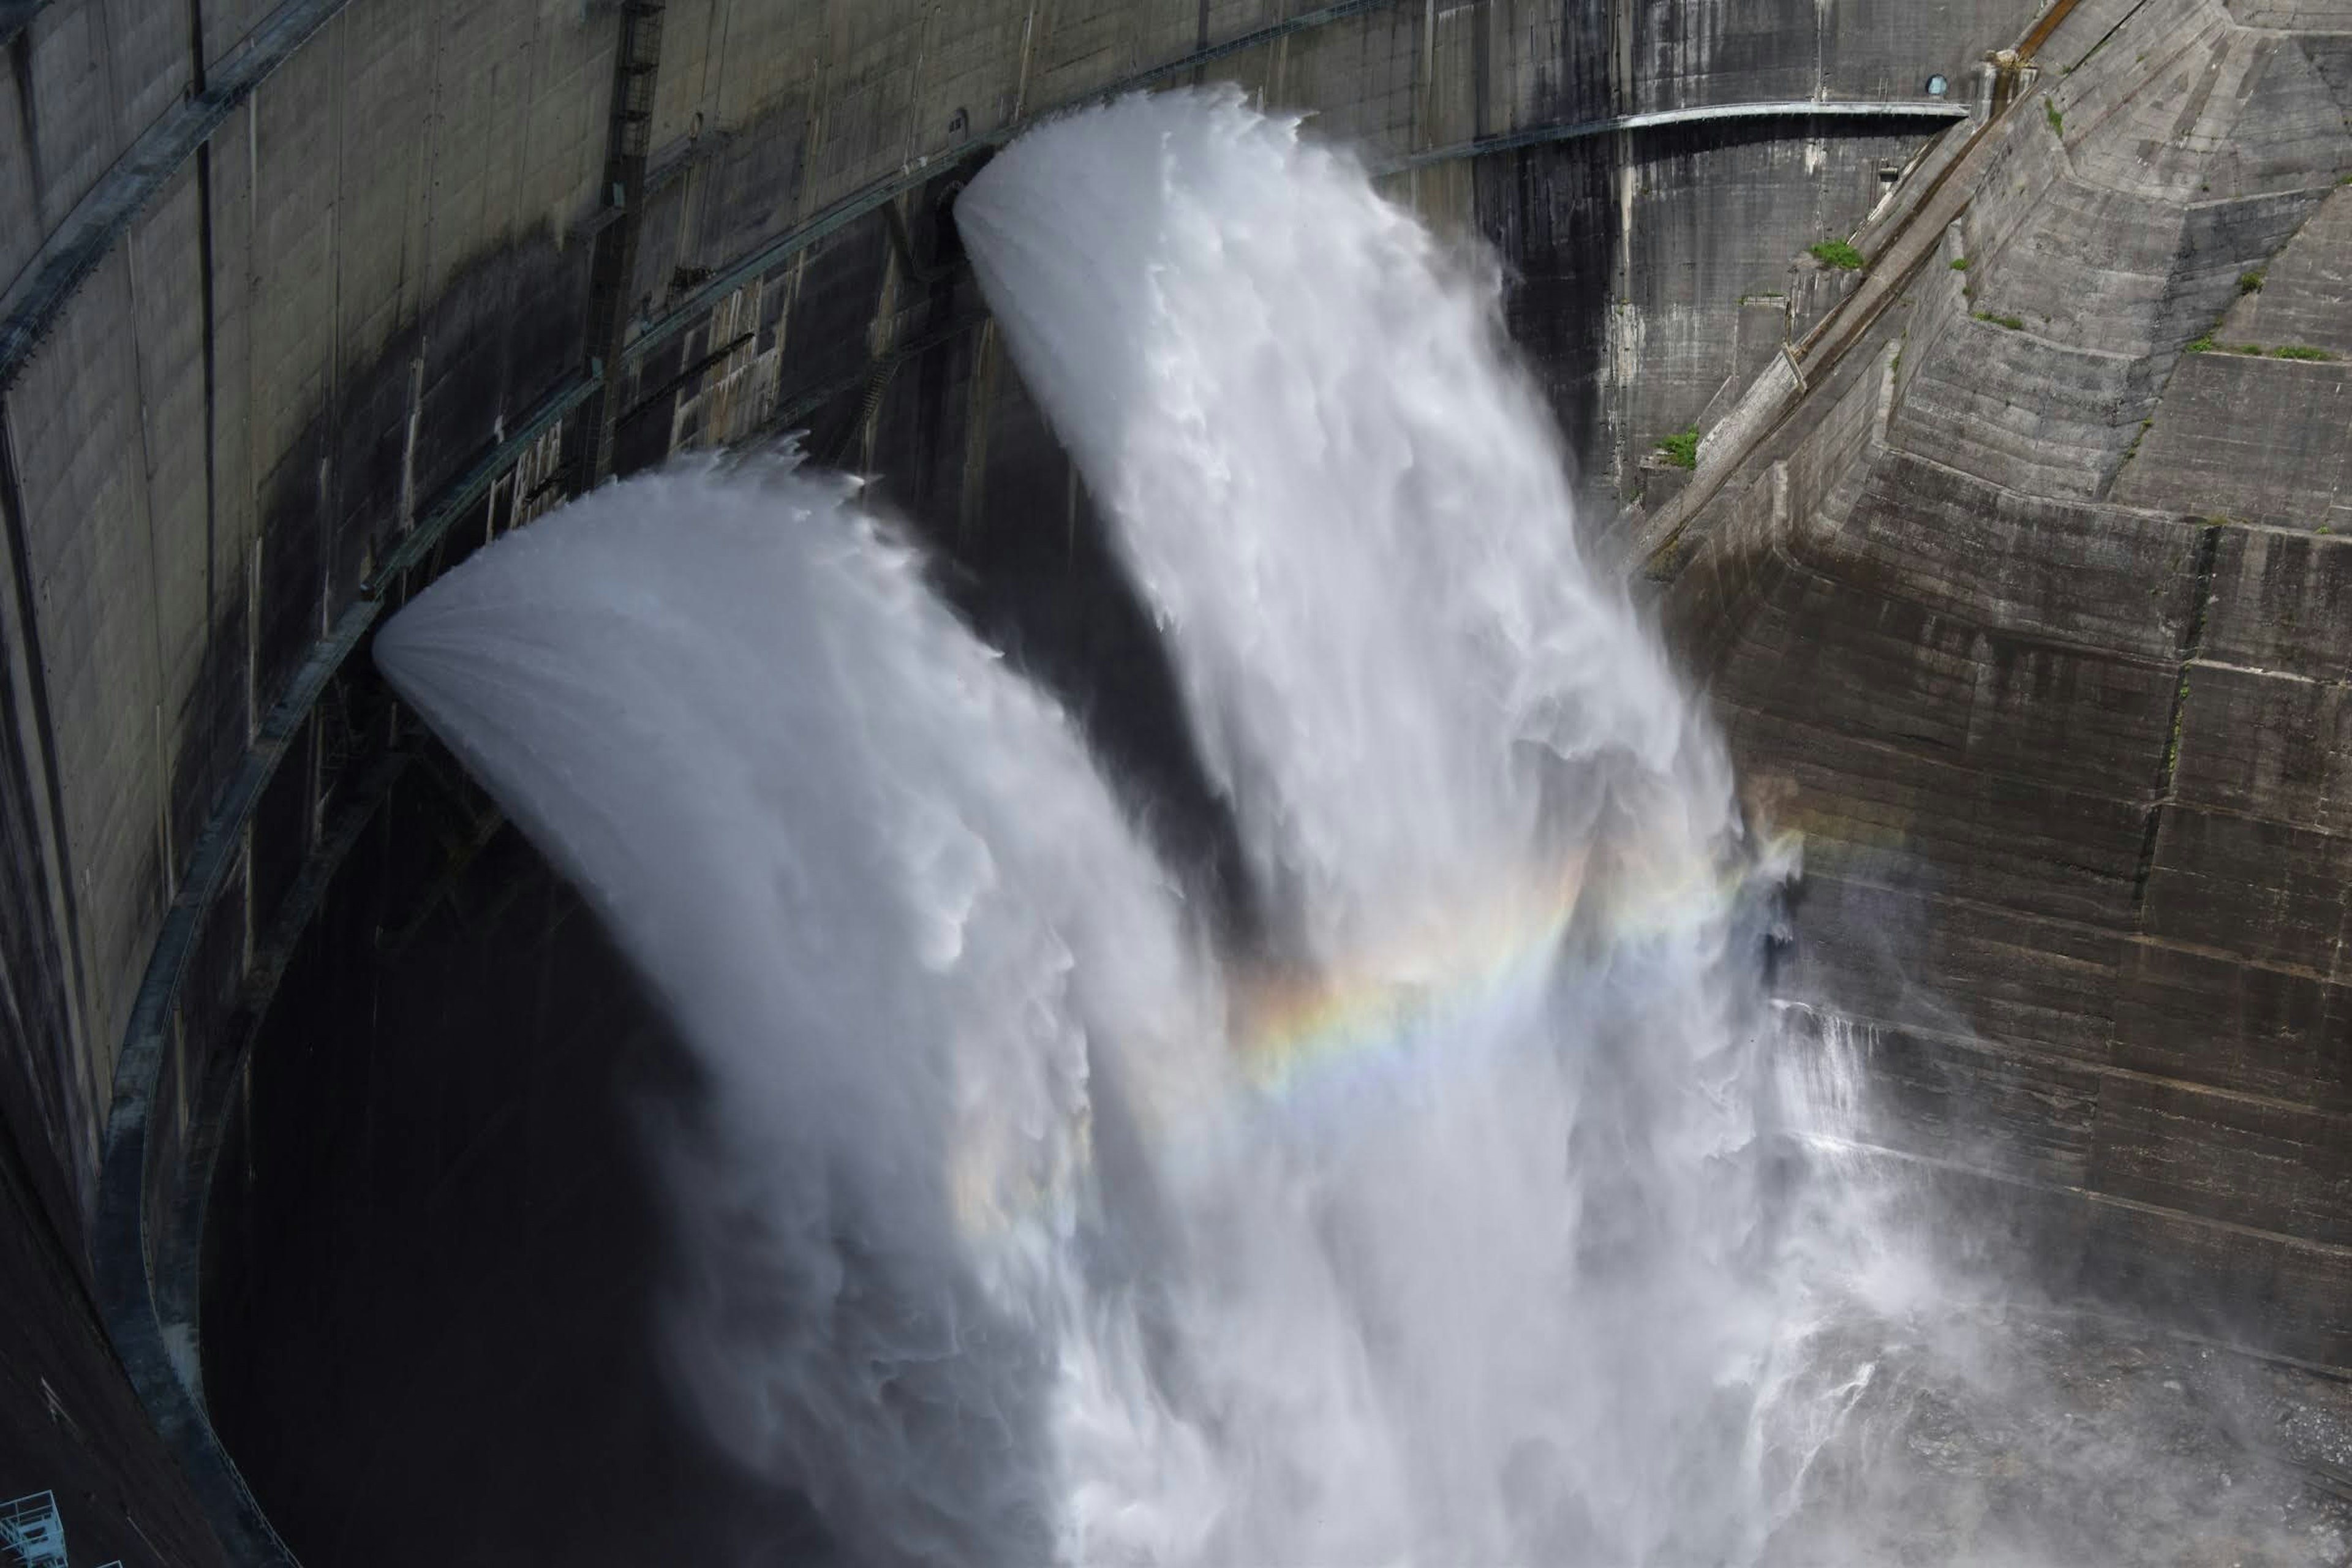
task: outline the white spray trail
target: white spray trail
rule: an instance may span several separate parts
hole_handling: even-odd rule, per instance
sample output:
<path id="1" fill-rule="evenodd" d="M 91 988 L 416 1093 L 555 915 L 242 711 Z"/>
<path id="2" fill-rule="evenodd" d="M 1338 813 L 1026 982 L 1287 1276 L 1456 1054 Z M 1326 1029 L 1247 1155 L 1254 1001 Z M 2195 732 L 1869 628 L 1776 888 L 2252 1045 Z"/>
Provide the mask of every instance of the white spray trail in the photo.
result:
<path id="1" fill-rule="evenodd" d="M 1753 1471 L 1725 1455 L 1786 1321 L 1749 1154 L 1761 1100 L 1754 940 L 1729 892 L 1744 851 L 1727 764 L 1622 596 L 1580 562 L 1563 458 L 1547 413 L 1503 342 L 1492 265 L 1454 253 L 1376 193 L 1356 163 L 1223 91 L 1133 99 L 1037 130 L 984 171 L 959 202 L 958 224 L 1017 363 L 1077 459 L 1172 647 L 1193 722 L 1276 919 L 1280 964 L 1401 997 L 1459 987 L 1505 931 L 1564 922 L 1540 1002 L 1403 1028 L 1402 1051 L 1426 1058 L 1351 1101 L 1343 1139 L 1314 1123 L 1295 1154 L 1319 1237 L 1360 1319 L 1370 1403 L 1388 1415 L 1402 1474 L 1350 1478 L 1348 1494 L 1395 1499 L 1391 1552 L 1461 1560 L 1711 1561 L 1751 1545 Z M 1251 1545 L 1302 1560 L 1343 1543 L 1270 1538 Z M 1301 1418 L 1300 1441 L 1327 1444 L 1339 1407 Z"/>
<path id="2" fill-rule="evenodd" d="M 1525 876 L 1539 838 L 1589 836 L 1601 795 L 1570 763 L 1618 758 L 1642 775 L 1673 778 L 1680 837 L 1705 844 L 1728 829 L 1728 771 L 1619 595 L 1580 563 L 1563 461 L 1549 415 L 1504 349 L 1490 260 L 1450 254 L 1408 214 L 1381 200 L 1349 155 L 1300 140 L 1297 120 L 1262 118 L 1233 90 L 1136 99 L 1039 129 L 982 174 L 958 204 L 958 224 L 1017 362 L 1118 526 L 1129 564 L 1168 626 L 1210 765 L 1239 807 L 1255 869 L 1318 958 L 1408 942 L 1464 903 L 1491 899 L 1497 875 Z"/>
<path id="3" fill-rule="evenodd" d="M 1040 1461 L 1055 1370 L 1081 1327 L 1057 1319 L 1073 1289 L 1070 1233 L 1087 1163 L 1088 1052 L 1097 1031 L 1146 1056 L 1215 1035 L 1216 993 L 1181 937 L 1174 903 L 1059 713 L 973 641 L 854 506 L 854 488 L 767 460 L 726 474 L 707 461 L 601 491 L 463 565 L 384 628 L 376 656 L 391 679 L 595 903 L 701 1052 L 712 1090 L 703 1142 L 674 1152 L 690 1268 L 674 1303 L 680 1368 L 721 1440 L 750 1465 L 803 1485 L 866 1560 L 1038 1561 L 1047 1554 L 1061 1500 Z"/>
<path id="4" fill-rule="evenodd" d="M 1753 1558 L 1853 1375 L 1806 1361 L 1813 1321 L 1759 1131 L 1770 1117 L 1753 870 L 1722 756 L 1622 602 L 1580 563 L 1557 445 L 1494 330 L 1493 279 L 1450 258 L 1349 163 L 1223 93 L 1129 100 L 1025 138 L 972 184 L 959 219 L 1019 364 L 1076 456 L 1172 646 L 1190 715 L 1274 920 L 1265 952 L 1212 953 L 1063 716 L 963 631 L 857 508 L 855 487 L 774 461 L 689 465 L 599 492 L 462 565 L 384 629 L 377 654 L 389 677 L 589 895 L 668 1003 L 708 1073 L 709 1105 L 670 1152 L 687 1258 L 670 1318 L 680 1372 L 715 1434 L 745 1464 L 805 1487 L 860 1563 L 1723 1563 Z"/>

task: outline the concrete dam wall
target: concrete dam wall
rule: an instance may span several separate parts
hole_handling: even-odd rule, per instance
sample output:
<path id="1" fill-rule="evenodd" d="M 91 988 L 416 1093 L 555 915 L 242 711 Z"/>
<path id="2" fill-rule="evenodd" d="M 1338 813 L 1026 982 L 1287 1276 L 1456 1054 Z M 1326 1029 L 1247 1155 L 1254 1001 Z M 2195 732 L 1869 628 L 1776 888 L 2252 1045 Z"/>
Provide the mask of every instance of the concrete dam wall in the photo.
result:
<path id="1" fill-rule="evenodd" d="M 1003 355 L 944 214 L 969 162 L 1034 116 L 1116 89 L 1231 79 L 1359 147 L 1400 201 L 1493 243 L 1511 270 L 1507 305 L 1613 533 L 1716 693 L 1758 797 L 1811 843 L 1792 988 L 1863 1026 L 1897 1112 L 1884 1139 L 1999 1194 L 2074 1286 L 2313 1362 L 2352 1364 L 2341 773 L 2351 411 L 2342 405 L 2352 22 L 2321 5 L 2083 0 L 2038 51 L 2044 74 L 1997 121 L 1989 55 L 2028 33 L 2034 0 L 1652 3 L 991 0 L 986 4 L 25 0 L 1 5 L 0 485 L 13 590 L 0 598 L 5 1142 L 0 1231 L 42 1304 L 0 1326 L 0 1449 L 89 1495 L 76 1542 L 191 1563 L 278 1550 L 210 1431 L 272 1472 L 262 1500 L 308 1557 L 396 1489 L 361 1489 L 342 1448 L 269 1428 L 269 1401 L 347 1358 L 352 1342 L 286 1336 L 361 1287 L 370 1246 L 498 1226 L 447 1194 L 373 1224 L 350 1217 L 433 1160 L 382 1152 L 393 1127 L 451 1164 L 593 1107 L 547 1090 L 585 1020 L 639 1005 L 564 980 L 610 960 L 464 782 L 438 773 L 357 656 L 376 616 L 472 549 L 597 481 L 688 450 L 801 427 L 818 459 L 863 468 L 962 573 L 966 612 L 1092 711 L 1099 743 L 1158 788 L 1179 851 L 1217 862 L 1216 808 L 1168 737 L 1169 689 L 1070 467 Z M 358 998 L 509 985 L 528 1050 L 453 1037 L 432 1070 L 480 1078 L 470 1099 L 399 1081 L 434 1008 L 393 1018 Z M 610 1134 L 530 1141 L 512 1165 L 590 1163 Z M 1872 264 L 1849 273 L 1803 252 L 1853 235 Z M 1695 474 L 1656 452 L 1687 428 L 1703 436 Z M 626 1194 L 570 1190 L 583 1228 Z"/>
<path id="2" fill-rule="evenodd" d="M 1898 1110 L 1889 1141 L 1995 1184 L 2036 1214 L 2053 1265 L 2094 1291 L 2332 1365 L 2352 1354 L 2352 1166 L 2346 1163 L 2345 847 L 2334 800 L 2346 747 L 2334 696 L 2347 675 L 2340 544 L 2352 444 L 2341 357 L 2348 300 L 2331 238 L 2352 206 L 2344 37 L 2271 11 L 2154 4 L 2081 6 L 2050 39 L 2031 112 L 2008 116 L 1967 156 L 1948 196 L 1878 260 L 1897 297 L 1838 353 L 1811 352 L 1749 404 L 1784 420 L 1766 439 L 1701 458 L 1700 488 L 1640 542 L 1674 619 L 1711 679 L 1751 782 L 1809 834 L 1801 978 L 1864 1021 Z"/>

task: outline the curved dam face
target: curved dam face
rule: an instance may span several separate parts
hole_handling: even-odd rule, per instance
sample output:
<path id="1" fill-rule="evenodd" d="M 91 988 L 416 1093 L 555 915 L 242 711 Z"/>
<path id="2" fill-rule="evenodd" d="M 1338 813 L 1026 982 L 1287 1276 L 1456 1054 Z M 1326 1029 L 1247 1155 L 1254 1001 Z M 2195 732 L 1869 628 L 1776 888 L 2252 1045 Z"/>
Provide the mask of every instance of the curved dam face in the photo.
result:
<path id="1" fill-rule="evenodd" d="M 1867 1137 L 1970 1197 L 2058 1298 L 2321 1367 L 2352 1366 L 2352 1051 L 2343 795 L 2349 630 L 2351 58 L 2336 12 L 2248 0 L 1799 4 L 898 3 L 21 0 L 0 7 L 0 497 L 12 585 L 0 595 L 0 931 L 9 1006 L 0 1020 L 0 1497 L 52 1489 L 79 1559 L 395 1563 L 428 1556 L 456 1511 L 484 1560 L 727 1560 L 750 1540 L 826 1551 L 803 1502 L 728 1466 L 677 1412 L 648 1327 L 668 1246 L 642 1121 L 696 1071 L 573 895 L 380 685 L 364 654 L 375 623 L 472 551 L 612 476 L 793 430 L 936 549 L 958 610 L 1076 710 L 1159 845 L 1237 930 L 1255 921 L 1230 816 L 1177 719 L 1175 679 L 1083 486 L 988 317 L 949 213 L 975 166 L 1036 116 L 1118 90 L 1227 79 L 1357 151 L 1391 200 L 1500 254 L 1506 314 L 1573 453 L 1594 548 L 1640 584 L 1724 723 L 1752 806 L 1807 836 L 1781 994 L 1856 1040 L 1880 1106 Z"/>

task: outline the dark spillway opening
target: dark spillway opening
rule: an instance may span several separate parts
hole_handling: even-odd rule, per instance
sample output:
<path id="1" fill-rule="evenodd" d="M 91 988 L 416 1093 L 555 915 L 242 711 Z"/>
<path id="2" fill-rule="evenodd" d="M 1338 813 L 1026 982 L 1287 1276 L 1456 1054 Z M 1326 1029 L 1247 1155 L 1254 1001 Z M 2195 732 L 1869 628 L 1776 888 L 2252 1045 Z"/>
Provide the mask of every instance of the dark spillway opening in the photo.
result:
<path id="1" fill-rule="evenodd" d="M 646 1152 L 650 1122 L 692 1121 L 703 1095 L 693 1062 L 587 908 L 437 743 L 412 732 L 411 755 L 310 925 L 252 1047 L 244 1093 L 230 1110 L 206 1217 L 202 1342 L 206 1399 L 216 1428 L 274 1523 L 307 1568 L 362 1568 L 433 1561 L 462 1540 L 467 1563 L 831 1562 L 806 1505 L 721 1457 L 675 1394 L 656 1323 L 670 1255 L 662 1184 Z M 1067 690 L 1198 888 L 1238 921 L 1229 845 L 1173 718 L 1171 686 L 1100 553 L 1057 541 L 1050 555 L 940 565 L 966 613 Z"/>
<path id="2" fill-rule="evenodd" d="M 275 1525 L 307 1568 L 362 1568 L 442 1560 L 455 1542 L 467 1562 L 608 1563 L 833 1561 L 806 1503 L 723 1458 L 677 1395 L 657 1329 L 670 1254 L 665 1191 L 648 1153 L 650 1122 L 692 1121 L 703 1091 L 689 1057 L 580 898 L 412 720 L 401 729 L 408 760 L 322 900 L 250 1049 L 244 1092 L 230 1110 L 208 1204 L 201 1318 L 205 1399 L 219 1434 Z M 978 480 L 967 474 L 972 379 L 982 372 L 977 290 L 929 204 L 848 242 L 825 264 L 851 273 L 897 259 L 917 293 L 903 326 L 924 349 L 803 411 L 803 448 L 817 461 L 872 469 L 880 508 L 924 541 L 939 588 L 980 633 L 1069 705 L 1165 858 L 1227 930 L 1254 925 L 1234 834 L 1179 717 L 1174 674 L 1058 443 L 1015 383 L 995 396 Z"/>
<path id="3" fill-rule="evenodd" d="M 662 1015 L 581 900 L 436 742 L 411 734 L 411 757 L 320 908 L 252 1047 L 245 1094 L 232 1109 L 209 1205 L 202 1319 L 205 1395 L 216 1426 L 276 1526 L 308 1568 L 362 1568 L 430 1561 L 461 1539 L 469 1563 L 825 1562 L 831 1557 L 802 1500 L 747 1474 L 715 1451 L 675 1395 L 656 1323 L 669 1255 L 662 1185 L 646 1154 L 648 1122 L 694 1118 L 703 1088 Z M 1231 892 L 1229 842 L 1174 721 L 1170 679 L 1099 551 L 1056 537 L 1049 551 L 1017 542 L 992 559 L 943 558 L 942 578 L 969 616 L 1069 693 L 1205 898 L 1245 920 Z"/>
<path id="4" fill-rule="evenodd" d="M 639 1152 L 636 1119 L 696 1096 L 691 1066 L 580 900 L 436 750 L 425 746 L 404 772 L 326 900 L 256 1045 L 247 1093 L 233 1112 L 211 1205 L 204 1322 L 205 1388 L 214 1421 L 281 1534 L 311 1568 L 441 1561 L 457 1542 L 470 1563 L 737 1561 L 748 1531 L 791 1559 L 821 1555 L 804 1508 L 725 1466 L 669 1397 L 653 1327 L 665 1258 L 661 1196 Z"/>

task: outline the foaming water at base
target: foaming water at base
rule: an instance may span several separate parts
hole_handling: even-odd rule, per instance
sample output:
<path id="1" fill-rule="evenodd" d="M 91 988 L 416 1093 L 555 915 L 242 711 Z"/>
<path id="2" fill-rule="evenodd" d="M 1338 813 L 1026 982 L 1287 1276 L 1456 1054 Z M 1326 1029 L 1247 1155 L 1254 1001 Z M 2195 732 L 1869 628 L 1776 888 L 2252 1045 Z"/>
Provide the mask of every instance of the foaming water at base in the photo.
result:
<path id="1" fill-rule="evenodd" d="M 945 611 L 855 485 L 777 458 L 686 464 L 594 493 L 463 564 L 385 627 L 377 655 L 391 679 L 591 898 L 681 1022 L 709 1082 L 661 1139 L 682 1245 L 667 1321 L 680 1383 L 740 1462 L 806 1489 L 857 1562 L 1717 1564 L 1801 1560 L 1851 1431 L 1875 1411 L 1935 1293 L 1897 1205 L 1864 1152 L 1858 1041 L 1845 1024 L 1768 1005 L 1761 953 L 1795 850 L 1758 837 L 1738 809 L 1723 750 L 1622 596 L 1582 563 L 1555 436 L 1496 331 L 1492 268 L 1448 253 L 1341 156 L 1219 92 L 1128 100 L 1024 138 L 972 184 L 959 221 L 1022 373 L 1074 452 L 1169 643 L 1198 750 L 1236 824 L 1265 921 L 1262 942 L 1223 947 L 1126 816 L 1073 722 Z"/>

